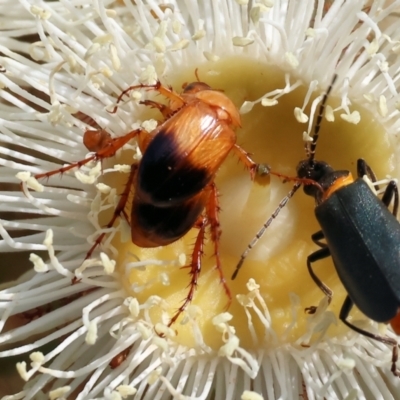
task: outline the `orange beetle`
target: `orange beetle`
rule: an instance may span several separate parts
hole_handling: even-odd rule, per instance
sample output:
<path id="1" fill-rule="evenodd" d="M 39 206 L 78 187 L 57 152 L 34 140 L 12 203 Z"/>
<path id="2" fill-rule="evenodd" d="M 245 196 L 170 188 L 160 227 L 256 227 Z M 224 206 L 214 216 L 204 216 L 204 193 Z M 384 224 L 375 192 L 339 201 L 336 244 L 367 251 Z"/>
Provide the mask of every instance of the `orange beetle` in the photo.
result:
<path id="1" fill-rule="evenodd" d="M 36 175 L 37 179 L 64 172 L 83 165 L 92 160 L 100 160 L 115 155 L 116 151 L 133 138 L 137 138 L 139 147 L 143 155 L 141 161 L 132 164 L 130 174 L 113 216 L 106 227 L 111 228 L 121 213 L 130 224 L 132 242 L 141 247 L 155 247 L 168 245 L 182 237 L 193 227 L 199 228 L 189 266 L 191 279 L 186 298 L 170 321 L 169 326 L 174 323 L 192 299 L 201 269 L 201 259 L 206 227 L 210 226 L 216 261 L 216 268 L 228 299 L 228 307 L 232 298 L 223 273 L 219 255 L 219 240 L 221 232 L 218 214 L 218 193 L 214 182 L 215 174 L 232 149 L 249 170 L 252 179 L 256 177 L 261 184 L 267 182 L 263 178 L 270 173 L 269 166 L 254 163 L 247 152 L 237 145 L 234 129 L 240 126 L 241 122 L 238 110 L 231 100 L 219 90 L 214 90 L 205 83 L 198 81 L 185 86 L 183 92 L 179 94 L 158 82 L 153 85 L 134 85 L 122 92 L 117 101 L 117 105 L 125 94 L 133 90 L 140 89 L 154 90 L 163 95 L 169 100 L 169 104 L 165 105 L 152 100 L 144 100 L 139 103 L 158 109 L 165 118 L 151 133 L 139 128 L 113 140 L 105 130 L 87 130 L 84 135 L 84 143 L 88 149 L 95 152 L 92 156 L 54 171 Z M 134 190 L 130 218 L 126 212 L 125 208 L 132 186 Z M 101 233 L 85 257 L 88 259 L 107 233 Z"/>

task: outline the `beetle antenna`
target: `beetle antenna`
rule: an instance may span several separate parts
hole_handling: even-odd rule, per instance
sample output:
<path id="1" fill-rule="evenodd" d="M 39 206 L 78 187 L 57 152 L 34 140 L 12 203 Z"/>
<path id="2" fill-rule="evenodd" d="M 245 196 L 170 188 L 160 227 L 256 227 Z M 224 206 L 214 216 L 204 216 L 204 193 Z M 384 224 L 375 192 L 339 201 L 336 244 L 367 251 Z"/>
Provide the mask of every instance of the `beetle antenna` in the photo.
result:
<path id="1" fill-rule="evenodd" d="M 319 111 L 314 129 L 314 134 L 312 140 L 312 142 L 309 147 L 308 151 L 309 157 L 308 155 L 309 161 L 314 161 L 315 152 L 317 141 L 319 137 L 319 133 L 327 101 L 327 100 L 336 80 L 338 76 L 339 75 L 335 74 L 328 88 L 323 97 L 322 102 L 320 106 Z"/>
<path id="2" fill-rule="evenodd" d="M 295 184 L 288 194 L 282 199 L 278 206 L 270 217 L 265 223 L 248 245 L 246 249 L 242 254 L 234 272 L 232 275 L 231 279 L 234 280 L 238 274 L 247 256 L 252 249 L 263 235 L 266 230 L 272 222 L 278 215 L 280 212 L 286 205 L 290 199 L 300 187 L 302 183 L 300 181 L 295 183 Z"/>

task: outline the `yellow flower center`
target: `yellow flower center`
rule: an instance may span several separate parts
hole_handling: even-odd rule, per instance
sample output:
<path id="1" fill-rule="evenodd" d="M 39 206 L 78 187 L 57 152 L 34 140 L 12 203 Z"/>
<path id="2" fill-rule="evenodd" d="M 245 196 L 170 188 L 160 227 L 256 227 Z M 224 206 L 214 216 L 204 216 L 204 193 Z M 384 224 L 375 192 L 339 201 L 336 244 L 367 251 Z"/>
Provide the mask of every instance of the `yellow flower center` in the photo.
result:
<path id="1" fill-rule="evenodd" d="M 243 308 L 236 299 L 236 295 L 249 293 L 246 284 L 252 277 L 260 286 L 260 292 L 268 306 L 272 320 L 272 328 L 283 341 L 291 342 L 304 334 L 307 317 L 304 307 L 317 306 L 323 295 L 307 273 L 306 258 L 318 248 L 311 240 L 311 234 L 319 230 L 314 213 L 314 200 L 299 190 L 248 256 L 236 280 L 230 280 L 242 252 L 294 183 L 284 183 L 272 176 L 270 186 L 261 187 L 251 181 L 248 173 L 233 155 L 229 155 L 215 178 L 220 195 L 222 237 L 220 242 L 221 260 L 225 277 L 233 296 L 229 311 L 234 317 L 231 322 L 244 347 L 251 348 L 253 344 L 248 329 L 248 322 Z M 242 116 L 242 129 L 237 131 L 237 143 L 253 155 L 255 161 L 270 164 L 273 170 L 295 177 L 297 163 L 306 158 L 302 134 L 308 125 L 299 123 L 294 116 L 294 108 L 302 106 L 307 88 L 301 87 L 281 97 L 277 105 L 269 106 L 255 105 L 251 112 Z M 335 122 L 323 120 L 315 159 L 325 161 L 337 169 L 348 169 L 356 176 L 356 159 L 365 158 L 380 179 L 393 171 L 390 161 L 393 155 L 386 133 L 373 116 L 361 108 L 357 108 L 361 115 L 361 122 L 356 125 L 344 121 L 339 115 L 344 112 L 335 112 Z M 259 61 L 235 57 L 199 66 L 198 73 L 200 79 L 215 89 L 221 89 L 239 108 L 246 100 L 254 100 L 275 89 L 285 87 L 284 73 Z M 181 268 L 176 265 L 164 266 L 146 266 L 144 271 L 132 270 L 126 281 L 126 272 L 121 270 L 121 276 L 128 294 L 138 298 L 141 304 L 153 295 L 161 296 L 168 304 L 171 317 L 187 296 L 190 279 L 188 268 Z M 211 240 L 207 237 L 200 278 L 192 303 L 200 307 L 202 314 L 197 320 L 207 345 L 216 348 L 223 344 L 212 323 L 212 318 L 223 311 L 228 301 L 216 271 Z M 122 269 L 127 252 L 133 253 L 143 260 L 149 259 L 174 260 L 184 253 L 188 264 L 198 230 L 193 228 L 185 237 L 166 247 L 147 249 L 139 248 L 130 243 L 118 244 L 120 259 L 116 262 Z M 314 272 L 335 292 L 330 308 L 337 316 L 345 297 L 345 292 L 339 281 L 331 257 L 314 264 Z M 181 325 L 184 313 L 172 327 L 177 331 L 176 341 L 189 346 L 194 344 L 191 324 Z M 293 319 L 289 293 L 296 293 L 300 299 L 297 322 L 286 337 L 281 337 Z M 178 92 L 183 82 L 195 82 L 194 67 L 170 82 Z M 254 313 L 252 322 L 261 339 L 265 330 Z M 331 327 L 327 334 L 335 335 L 346 329 L 340 322 L 337 328 Z M 154 308 L 151 315 L 154 323 L 160 322 L 161 310 Z M 162 272 L 169 276 L 169 285 L 165 285 L 159 277 Z M 338 99 L 332 96 L 328 103 L 335 107 L 339 105 Z M 143 288 L 139 293 L 131 290 L 133 284 Z M 304 112 L 309 115 L 309 106 Z"/>

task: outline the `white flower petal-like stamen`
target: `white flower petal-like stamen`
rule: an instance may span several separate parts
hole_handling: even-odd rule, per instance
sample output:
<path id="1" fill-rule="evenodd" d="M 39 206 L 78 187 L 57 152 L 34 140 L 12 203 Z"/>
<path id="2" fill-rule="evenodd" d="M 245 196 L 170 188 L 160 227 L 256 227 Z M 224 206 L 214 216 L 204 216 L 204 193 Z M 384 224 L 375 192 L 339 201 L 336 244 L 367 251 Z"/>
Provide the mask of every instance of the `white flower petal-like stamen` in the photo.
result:
<path id="1" fill-rule="evenodd" d="M 276 141 L 286 147 L 277 150 L 276 165 L 289 147 L 301 147 L 302 127 L 296 128 L 299 145 L 280 141 L 290 128 L 283 125 L 275 132 L 271 120 L 253 126 L 251 118 L 272 112 L 289 124 L 294 108 L 298 120 L 308 124 L 303 139 L 310 139 L 321 99 L 335 72 L 339 75 L 332 94 L 341 100 L 326 107 L 325 119 L 348 127 L 352 141 L 365 115 L 358 107 L 364 107 L 388 134 L 388 141 L 395 145 L 400 128 L 399 115 L 400 33 L 396 19 L 400 1 L 323 1 L 186 0 L 106 2 L 102 0 L 73 2 L 6 0 L 0 6 L 0 167 L 0 252 L 27 251 L 34 268 L 12 284 L 0 289 L 0 331 L 1 357 L 30 354 L 30 362 L 20 362 L 16 368 L 27 384 L 19 393 L 6 399 L 36 399 L 44 393 L 50 398 L 103 399 L 137 398 L 226 399 L 326 398 L 397 399 L 400 381 L 390 373 L 391 349 L 386 345 L 352 333 L 328 335 L 337 319 L 324 298 L 314 315 L 305 318 L 302 309 L 314 285 L 301 292 L 303 283 L 298 282 L 290 296 L 282 281 L 294 280 L 297 261 L 306 275 L 305 261 L 309 251 L 303 235 L 296 254 L 280 276 L 272 264 L 275 248 L 284 247 L 291 238 L 297 217 L 279 216 L 267 244 L 253 258 L 262 261 L 263 274 L 232 283 L 233 302 L 228 314 L 218 305 L 206 306 L 203 298 L 217 298 L 221 289 L 212 266 L 203 268 L 194 300 L 177 323 L 168 328 L 168 319 L 187 293 L 174 286 L 176 281 L 185 289 L 190 238 L 177 242 L 171 253 L 153 253 L 117 245 L 118 237 L 125 244 L 130 238 L 129 213 L 111 228 L 103 228 L 122 195 L 117 179 L 125 179 L 142 154 L 134 140 L 108 160 L 96 159 L 80 168 L 38 179 L 34 177 L 88 157 L 82 138 L 85 130 L 105 129 L 114 138 L 141 127 L 152 133 L 159 122 L 157 114 L 144 114 L 142 101 L 152 96 L 146 90 L 134 91 L 117 103 L 116 97 L 129 85 L 163 83 L 180 85 L 195 76 L 234 97 L 243 117 L 243 126 L 258 134 L 257 148 Z M 244 238 L 250 221 L 234 219 L 247 212 L 245 200 L 221 192 L 221 207 L 224 212 L 229 209 L 226 199 L 235 205 L 226 214 L 232 214 L 233 226 L 240 225 Z M 226 268 L 237 260 L 236 248 L 245 244 L 234 240 L 221 246 Z M 305 85 L 303 96 L 279 114 L 278 107 Z M 281 72 L 279 82 L 271 68 L 258 72 L 246 71 L 250 64 L 268 64 Z M 398 146 L 391 150 L 389 173 L 398 176 L 395 159 L 399 156 Z M 108 233 L 94 254 L 85 259 L 90 247 L 102 232 Z M 287 302 L 275 310 L 274 287 Z M 231 229 L 226 221 L 220 221 L 223 235 L 229 236 Z M 376 324 L 368 323 L 365 328 L 377 333 Z M 245 185 L 240 178 L 232 185 L 236 189 Z M 261 206 L 252 213 L 266 214 Z M 23 40 L 33 34 L 35 43 Z M 271 203 L 281 196 L 274 191 Z M 250 91 L 248 81 L 259 89 Z M 41 346 L 54 343 L 50 351 Z M 396 337 L 389 328 L 384 334 Z M 164 290 L 177 291 L 169 297 Z M 305 326 L 299 335 L 297 324 Z"/>

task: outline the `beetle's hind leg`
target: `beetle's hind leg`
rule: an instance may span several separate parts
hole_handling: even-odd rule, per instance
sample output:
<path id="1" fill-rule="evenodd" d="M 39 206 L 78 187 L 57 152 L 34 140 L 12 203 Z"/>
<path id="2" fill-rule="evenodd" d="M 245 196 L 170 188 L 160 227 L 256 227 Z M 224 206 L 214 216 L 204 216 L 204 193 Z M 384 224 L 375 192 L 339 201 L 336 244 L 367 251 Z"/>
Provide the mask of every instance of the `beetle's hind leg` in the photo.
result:
<path id="1" fill-rule="evenodd" d="M 136 164 L 132 164 L 130 173 L 124 189 L 121 195 L 117 205 L 113 212 L 113 216 L 104 228 L 105 231 L 98 236 L 92 246 L 89 250 L 86 255 L 85 260 L 91 257 L 93 252 L 100 244 L 104 238 L 110 228 L 112 228 L 115 222 L 122 214 L 129 224 L 129 219 L 125 209 L 131 189 L 132 189 L 134 179 L 137 171 L 138 165 Z"/>
<path id="2" fill-rule="evenodd" d="M 393 198 L 394 198 L 394 201 L 392 213 L 396 217 L 398 213 L 399 203 L 399 196 L 398 187 L 396 181 L 392 180 L 387 184 L 385 191 L 381 200 L 388 208 Z M 361 159 L 357 159 L 357 174 L 360 179 L 366 174 L 373 183 L 377 182 L 376 176 L 371 167 L 367 164 L 365 160 Z M 379 191 L 379 185 L 374 185 L 375 190 Z"/>
<path id="3" fill-rule="evenodd" d="M 181 305 L 171 319 L 167 325 L 170 326 L 175 323 L 180 315 L 186 308 L 192 300 L 197 286 L 198 280 L 201 270 L 201 263 L 204 250 L 204 243 L 205 231 L 208 224 L 207 217 L 201 216 L 194 226 L 200 229 L 196 238 L 190 264 L 184 268 L 190 268 L 189 274 L 191 278 L 188 286 L 189 290 L 186 297 Z"/>
<path id="4" fill-rule="evenodd" d="M 353 303 L 349 296 L 347 296 L 343 304 L 339 315 L 339 319 L 346 325 L 351 329 L 358 333 L 370 338 L 378 341 L 382 343 L 387 344 L 393 347 L 392 356 L 392 360 L 391 371 L 396 377 L 400 377 L 400 370 L 398 370 L 396 364 L 398 360 L 398 344 L 396 340 L 385 336 L 378 335 L 360 328 L 350 323 L 347 319 L 353 306 Z"/>
<path id="5" fill-rule="evenodd" d="M 357 162 L 357 177 L 362 178 L 365 174 L 374 184 L 377 180 L 377 178 L 371 167 L 370 167 L 364 159 L 358 159 Z M 377 184 L 376 186 L 376 190 L 379 190 L 379 186 Z"/>
<path id="6" fill-rule="evenodd" d="M 218 192 L 215 183 L 210 183 L 210 194 L 208 202 L 206 208 L 206 210 L 210 225 L 211 237 L 212 241 L 214 244 L 214 255 L 216 263 L 215 269 L 218 271 L 220 282 L 223 285 L 225 293 L 228 299 L 226 309 L 228 309 L 232 301 L 232 295 L 230 290 L 227 284 L 226 279 L 224 275 L 220 258 L 219 244 L 220 238 L 222 232 L 220 226 L 219 218 L 218 214 L 220 210 L 218 198 Z"/>
<path id="7" fill-rule="evenodd" d="M 328 298 L 328 304 L 331 302 L 333 294 L 332 290 L 326 285 L 321 281 L 315 273 L 312 267 L 312 263 L 321 260 L 330 256 L 330 251 L 326 244 L 320 241 L 325 237 L 322 231 L 319 231 L 311 236 L 314 243 L 322 248 L 313 253 L 307 257 L 307 266 L 309 273 L 311 277 L 315 283 L 320 289 Z M 312 314 L 316 312 L 317 308 L 316 306 L 310 306 L 305 309 L 306 313 Z"/>
<path id="8" fill-rule="evenodd" d="M 381 200 L 388 208 L 394 196 L 394 201 L 393 205 L 392 214 L 396 217 L 397 217 L 399 204 L 399 195 L 397 183 L 394 181 L 390 181 L 387 186 Z"/>
<path id="9" fill-rule="evenodd" d="M 186 308 L 192 300 L 197 286 L 202 264 L 202 258 L 204 250 L 205 229 L 210 225 L 211 239 L 214 244 L 214 255 L 216 262 L 216 266 L 215 268 L 219 274 L 220 282 L 223 286 L 228 299 L 227 308 L 230 306 L 232 300 L 232 296 L 223 273 L 220 257 L 219 248 L 219 243 L 221 232 L 218 214 L 219 210 L 218 193 L 215 183 L 210 183 L 206 189 L 209 193 L 205 212 L 206 216 L 202 215 L 198 220 L 195 225 L 199 230 L 195 243 L 191 258 L 191 263 L 185 268 L 189 268 L 191 278 L 187 295 L 182 304 L 169 322 L 168 326 L 170 326 L 177 320 L 179 316 Z"/>

